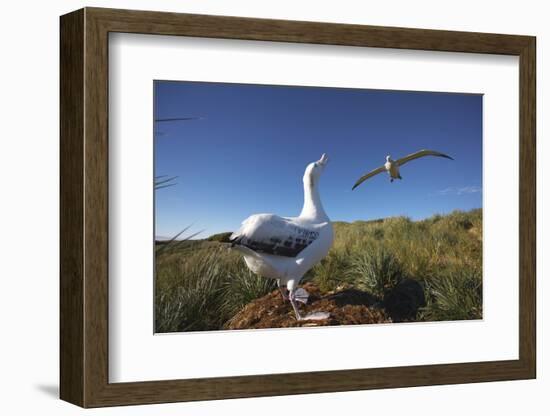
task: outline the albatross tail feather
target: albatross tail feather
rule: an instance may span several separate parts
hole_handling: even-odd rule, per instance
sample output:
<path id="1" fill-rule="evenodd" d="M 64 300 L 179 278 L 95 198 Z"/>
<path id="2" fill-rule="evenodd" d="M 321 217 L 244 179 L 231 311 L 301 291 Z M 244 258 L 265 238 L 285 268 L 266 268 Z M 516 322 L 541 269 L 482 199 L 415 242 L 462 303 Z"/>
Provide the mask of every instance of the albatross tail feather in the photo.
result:
<path id="1" fill-rule="evenodd" d="M 242 254 L 250 256 L 259 259 L 262 257 L 257 253 L 251 249 L 247 247 L 242 245 L 238 245 L 238 243 L 232 243 L 232 248 L 242 253 Z"/>
<path id="2" fill-rule="evenodd" d="M 271 277 L 279 274 L 272 261 L 265 256 L 263 256 L 248 247 L 241 245 L 235 245 L 231 247 L 231 248 L 243 254 L 245 260 L 248 266 L 254 273 L 259 274 L 265 277 Z"/>
<path id="3" fill-rule="evenodd" d="M 261 255 L 248 247 L 241 245 L 236 245 L 232 246 L 232 248 L 237 251 L 241 252 L 243 255 L 248 256 L 261 261 L 270 267 L 274 267 L 272 263 L 269 259 L 264 256 Z"/>

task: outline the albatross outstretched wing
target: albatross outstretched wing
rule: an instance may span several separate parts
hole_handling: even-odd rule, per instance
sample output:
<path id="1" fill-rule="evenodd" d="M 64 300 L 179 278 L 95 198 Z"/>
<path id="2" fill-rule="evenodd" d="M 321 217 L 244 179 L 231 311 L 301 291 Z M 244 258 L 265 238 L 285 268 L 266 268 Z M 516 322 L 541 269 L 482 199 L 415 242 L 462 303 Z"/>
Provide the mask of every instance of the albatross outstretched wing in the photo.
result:
<path id="1" fill-rule="evenodd" d="M 443 153 L 431 150 L 424 149 L 408 155 L 404 157 L 397 160 L 396 162 L 398 166 L 401 166 L 410 161 L 426 156 L 430 156 L 443 157 L 449 159 L 454 160 L 453 158 Z"/>
<path id="2" fill-rule="evenodd" d="M 355 184 L 352 189 L 353 190 L 363 182 L 371 177 L 376 175 L 385 171 L 385 167 L 383 166 L 380 167 L 364 175 L 360 178 L 359 178 Z"/>
<path id="3" fill-rule="evenodd" d="M 290 218 L 285 218 L 271 214 L 256 214 L 246 219 L 242 224 L 241 229 L 230 236 L 230 242 L 234 245 L 247 247 L 256 252 L 288 257 L 295 257 L 304 249 L 319 237 L 319 231 L 296 223 Z"/>

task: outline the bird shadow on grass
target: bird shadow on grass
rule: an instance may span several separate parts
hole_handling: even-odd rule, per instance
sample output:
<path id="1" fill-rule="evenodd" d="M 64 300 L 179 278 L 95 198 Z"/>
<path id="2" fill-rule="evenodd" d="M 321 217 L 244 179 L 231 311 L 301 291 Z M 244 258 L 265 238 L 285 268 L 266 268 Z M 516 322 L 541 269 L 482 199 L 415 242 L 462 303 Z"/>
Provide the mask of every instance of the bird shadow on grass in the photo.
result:
<path id="1" fill-rule="evenodd" d="M 59 397 L 59 387 L 58 385 L 48 384 L 39 384 L 34 386 L 36 390 L 52 398 L 58 399 Z"/>

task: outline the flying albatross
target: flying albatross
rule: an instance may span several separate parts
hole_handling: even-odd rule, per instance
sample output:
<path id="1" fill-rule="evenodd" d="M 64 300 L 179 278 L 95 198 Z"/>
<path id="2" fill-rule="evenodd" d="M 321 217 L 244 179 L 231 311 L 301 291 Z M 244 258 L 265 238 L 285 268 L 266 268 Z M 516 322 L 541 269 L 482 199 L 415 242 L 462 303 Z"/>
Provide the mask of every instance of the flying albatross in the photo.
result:
<path id="1" fill-rule="evenodd" d="M 322 206 L 318 188 L 320 177 L 328 161 L 327 155 L 323 154 L 319 160 L 308 165 L 303 176 L 304 194 L 304 202 L 302 211 L 298 217 L 282 217 L 272 214 L 260 214 L 252 215 L 242 222 L 241 228 L 230 236 L 231 247 L 242 253 L 246 264 L 251 271 L 263 277 L 277 280 L 279 288 L 285 300 L 289 300 L 294 310 L 297 320 L 328 319 L 329 313 L 319 312 L 302 317 L 297 306 L 296 301 L 307 303 L 308 293 L 303 289 L 297 287 L 304 274 L 327 255 L 333 241 L 333 232 L 332 225 Z"/>
<path id="2" fill-rule="evenodd" d="M 359 178 L 353 187 L 352 190 L 359 186 L 364 181 L 382 172 L 388 172 L 390 178 L 390 182 L 392 182 L 396 179 L 402 179 L 400 172 L 400 167 L 406 163 L 419 158 L 427 156 L 432 156 L 441 157 L 453 160 L 453 158 L 443 153 L 431 150 L 421 150 L 408 155 L 395 161 L 391 159 L 390 155 L 386 156 L 386 161 L 383 165 Z"/>

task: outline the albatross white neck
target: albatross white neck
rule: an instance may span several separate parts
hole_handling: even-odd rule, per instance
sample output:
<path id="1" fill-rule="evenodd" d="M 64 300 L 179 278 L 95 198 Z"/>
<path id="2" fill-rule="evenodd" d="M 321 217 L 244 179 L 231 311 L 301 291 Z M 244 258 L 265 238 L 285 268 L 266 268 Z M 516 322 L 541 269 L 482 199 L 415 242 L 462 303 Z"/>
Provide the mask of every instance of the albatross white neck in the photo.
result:
<path id="1" fill-rule="evenodd" d="M 316 178 L 306 173 L 303 178 L 304 190 L 304 202 L 302 210 L 300 214 L 300 218 L 316 221 L 328 221 L 329 219 L 323 208 L 318 189 L 319 177 Z"/>

